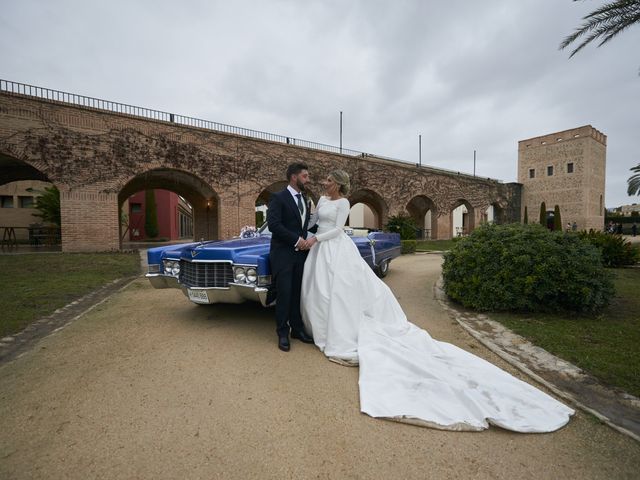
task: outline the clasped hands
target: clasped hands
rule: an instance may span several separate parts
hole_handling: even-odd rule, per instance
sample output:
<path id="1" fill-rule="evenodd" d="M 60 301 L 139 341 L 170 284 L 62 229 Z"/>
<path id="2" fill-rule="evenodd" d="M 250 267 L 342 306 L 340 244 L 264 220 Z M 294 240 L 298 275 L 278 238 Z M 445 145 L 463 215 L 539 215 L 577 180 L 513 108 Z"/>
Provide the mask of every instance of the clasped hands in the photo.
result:
<path id="1" fill-rule="evenodd" d="M 296 245 L 296 250 L 298 250 L 302 251 L 309 250 L 317 241 L 318 240 L 314 237 L 309 238 L 311 239 L 304 239 L 300 237 L 297 244 Z"/>

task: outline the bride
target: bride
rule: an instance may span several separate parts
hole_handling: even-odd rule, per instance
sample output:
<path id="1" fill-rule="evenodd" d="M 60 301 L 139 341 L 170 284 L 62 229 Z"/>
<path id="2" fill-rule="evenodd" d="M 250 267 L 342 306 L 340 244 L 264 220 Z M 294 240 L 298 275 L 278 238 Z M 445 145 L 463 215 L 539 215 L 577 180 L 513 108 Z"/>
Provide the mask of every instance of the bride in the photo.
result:
<path id="1" fill-rule="evenodd" d="M 434 340 L 426 331 L 409 322 L 391 290 L 373 272 L 361 257 L 354 243 L 342 230 L 351 209 L 346 197 L 350 185 L 348 173 L 335 169 L 324 181 L 325 195 L 320 198 L 310 227 L 317 222 L 317 235 L 309 240 L 310 252 L 305 262 L 302 286 L 301 308 L 304 325 L 318 347 L 330 360 L 347 365 L 359 365 L 359 383 L 361 411 L 373 417 L 379 417 L 446 430 L 483 430 L 491 424 L 517 432 L 551 432 L 565 425 L 574 411 L 546 394 L 486 361 L 450 344 Z"/>

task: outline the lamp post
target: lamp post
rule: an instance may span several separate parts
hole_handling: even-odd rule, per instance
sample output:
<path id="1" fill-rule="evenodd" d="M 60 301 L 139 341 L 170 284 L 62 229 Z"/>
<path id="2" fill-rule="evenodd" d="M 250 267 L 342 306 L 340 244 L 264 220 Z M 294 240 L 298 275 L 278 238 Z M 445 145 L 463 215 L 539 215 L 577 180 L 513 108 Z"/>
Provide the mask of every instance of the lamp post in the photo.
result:
<path id="1" fill-rule="evenodd" d="M 473 172 L 474 178 L 476 175 L 476 150 L 474 150 L 474 157 Z"/>
<path id="2" fill-rule="evenodd" d="M 343 128 L 342 117 L 343 112 L 341 110 L 340 112 L 340 153 L 342 153 L 342 132 Z"/>
<path id="3" fill-rule="evenodd" d="M 210 206 L 210 199 L 207 199 L 206 210 L 206 239 L 209 240 L 210 238 L 209 226 Z"/>

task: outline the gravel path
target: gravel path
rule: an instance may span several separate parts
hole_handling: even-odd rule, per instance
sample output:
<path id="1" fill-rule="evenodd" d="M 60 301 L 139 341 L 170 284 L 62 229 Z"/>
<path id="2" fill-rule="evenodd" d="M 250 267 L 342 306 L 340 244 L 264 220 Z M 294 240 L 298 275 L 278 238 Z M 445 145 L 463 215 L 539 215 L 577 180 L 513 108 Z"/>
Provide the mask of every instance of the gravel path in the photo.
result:
<path id="1" fill-rule="evenodd" d="M 640 444 L 610 429 L 589 415 L 578 413 L 565 428 L 553 434 L 517 434 L 494 428 L 478 433 L 446 432 L 369 418 L 358 411 L 358 370 L 331 363 L 313 346 L 294 341 L 289 354 L 277 350 L 273 312 L 254 305 L 195 306 L 176 290 L 154 290 L 141 278 L 59 331 L 41 340 L 22 356 L 0 366 L 0 479 L 245 479 L 294 478 L 413 479 L 466 478 L 543 479 L 552 478 L 613 479 L 636 478 L 640 469 Z M 492 362 L 523 379 L 522 375 L 469 336 L 433 298 L 433 285 L 440 273 L 440 256 L 414 255 L 396 259 L 386 280 L 397 295 L 411 321 L 429 331 L 435 338 L 456 344 Z"/>

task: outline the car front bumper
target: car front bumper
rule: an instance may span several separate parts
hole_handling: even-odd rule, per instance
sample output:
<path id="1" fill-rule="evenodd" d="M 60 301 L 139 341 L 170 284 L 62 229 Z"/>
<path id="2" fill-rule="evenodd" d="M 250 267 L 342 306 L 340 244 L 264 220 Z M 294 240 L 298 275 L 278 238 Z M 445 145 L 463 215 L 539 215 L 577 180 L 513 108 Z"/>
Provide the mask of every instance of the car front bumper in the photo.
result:
<path id="1" fill-rule="evenodd" d="M 260 302 L 262 306 L 267 306 L 267 298 L 268 288 L 263 286 L 247 285 L 231 283 L 227 288 L 187 287 L 178 283 L 177 277 L 161 274 L 145 274 L 152 286 L 159 289 L 170 288 L 179 288 L 192 302 L 200 304 L 231 303 L 235 304 L 250 301 Z"/>
<path id="2" fill-rule="evenodd" d="M 183 292 L 192 302 L 200 304 L 230 303 L 234 304 L 241 303 L 248 301 L 255 301 L 260 303 L 264 306 L 267 306 L 267 297 L 268 289 L 264 287 L 259 287 L 251 285 L 230 284 L 228 288 L 205 288 L 197 287 L 193 288 L 180 286 Z"/>

